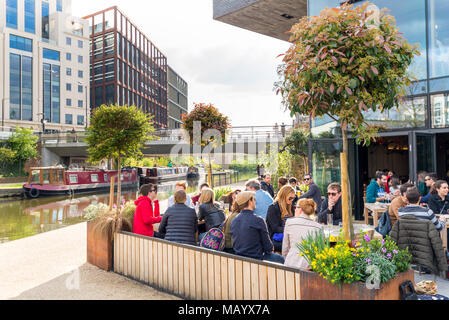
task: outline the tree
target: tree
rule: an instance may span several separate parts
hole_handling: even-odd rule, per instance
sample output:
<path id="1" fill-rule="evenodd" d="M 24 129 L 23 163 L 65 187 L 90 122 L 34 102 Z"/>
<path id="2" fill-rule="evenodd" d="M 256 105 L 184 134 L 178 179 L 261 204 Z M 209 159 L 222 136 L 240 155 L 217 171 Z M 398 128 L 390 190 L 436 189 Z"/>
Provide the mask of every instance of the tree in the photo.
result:
<path id="1" fill-rule="evenodd" d="M 37 148 L 38 138 L 37 136 L 33 134 L 33 130 L 29 128 L 22 128 L 16 127 L 15 131 L 8 139 L 6 144 L 7 148 L 11 150 L 14 154 L 14 161 L 19 163 L 19 173 L 22 174 L 22 164 L 31 159 L 37 158 L 38 154 Z"/>
<path id="2" fill-rule="evenodd" d="M 342 174 L 345 232 L 346 238 L 350 236 L 348 228 L 352 228 L 348 212 L 349 180 L 347 174 L 348 138 L 348 130 L 352 130 L 357 142 L 368 144 L 376 137 L 378 129 L 369 125 L 364 119 L 364 112 L 371 110 L 384 112 L 398 106 L 405 93 L 405 87 L 411 83 L 407 70 L 418 51 L 403 38 L 396 27 L 394 18 L 370 3 L 366 3 L 358 8 L 345 3 L 338 8 L 326 8 L 318 16 L 302 18 L 291 30 L 292 35 L 290 39 L 292 45 L 284 55 L 283 63 L 279 70 L 283 79 L 278 85 L 278 92 L 282 95 L 284 104 L 291 112 L 292 117 L 298 113 L 316 118 L 327 115 L 339 123 L 342 131 L 343 146 L 342 161 Z"/>
<path id="3" fill-rule="evenodd" d="M 192 145 L 198 143 L 202 146 L 211 145 L 221 145 L 226 143 L 226 131 L 231 127 L 229 119 L 221 113 L 211 104 L 200 103 L 195 105 L 194 109 L 189 114 L 184 116 L 182 128 L 187 131 Z M 210 153 L 209 154 L 209 167 L 208 182 L 212 187 L 212 173 Z M 200 132 L 195 132 L 195 122 L 201 124 L 201 128 Z M 198 142 L 197 136 L 201 135 Z M 215 133 L 209 130 L 215 130 Z"/>
<path id="4" fill-rule="evenodd" d="M 150 134 L 155 131 L 152 124 L 152 116 L 148 115 L 144 113 L 136 107 L 132 106 L 103 105 L 95 110 L 91 118 L 91 123 L 87 131 L 87 136 L 86 141 L 88 145 L 89 158 L 89 162 L 94 163 L 98 163 L 104 159 L 109 158 L 117 159 L 118 168 L 117 207 L 120 207 L 121 189 L 121 166 L 122 158 L 141 158 L 143 155 L 141 151 L 144 143 L 155 138 Z"/>
<path id="5" fill-rule="evenodd" d="M 8 148 L 0 147 L 0 169 L 4 172 L 6 168 L 13 164 L 16 157 L 16 152 Z"/>
<path id="6" fill-rule="evenodd" d="M 302 157 L 305 173 L 309 173 L 308 158 L 308 150 L 309 152 L 308 146 L 310 137 L 310 133 L 300 129 L 294 129 L 290 134 L 290 135 L 286 137 L 284 143 L 288 150 L 291 155 Z"/>

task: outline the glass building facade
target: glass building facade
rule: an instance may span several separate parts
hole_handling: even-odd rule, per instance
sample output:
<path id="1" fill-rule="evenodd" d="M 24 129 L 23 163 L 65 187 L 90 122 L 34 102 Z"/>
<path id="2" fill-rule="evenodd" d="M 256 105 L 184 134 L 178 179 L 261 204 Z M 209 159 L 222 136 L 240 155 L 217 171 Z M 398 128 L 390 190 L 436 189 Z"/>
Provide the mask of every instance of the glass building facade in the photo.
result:
<path id="1" fill-rule="evenodd" d="M 90 50 L 91 105 L 95 107 L 105 104 L 134 105 L 140 108 L 146 113 L 154 115 L 155 127 L 166 128 L 168 123 L 167 110 L 167 59 L 139 29 L 117 8 L 112 8 L 84 18 L 89 20 L 91 41 Z"/>
<path id="2" fill-rule="evenodd" d="M 42 28 L 42 39 L 45 40 L 49 40 L 50 38 L 50 16 L 49 18 L 50 12 L 50 7 L 48 2 L 44 1 L 42 3 L 41 14 L 42 12 L 42 24 L 41 22 Z"/>
<path id="3" fill-rule="evenodd" d="M 35 9 L 35 0 L 24 0 L 24 12 L 25 28 L 25 32 L 31 33 L 33 34 L 35 33 L 36 17 L 35 19 L 36 14 Z"/>
<path id="4" fill-rule="evenodd" d="M 44 63 L 43 66 L 43 89 L 44 111 L 44 118 L 47 122 L 52 123 L 60 123 L 60 66 L 48 63 Z"/>

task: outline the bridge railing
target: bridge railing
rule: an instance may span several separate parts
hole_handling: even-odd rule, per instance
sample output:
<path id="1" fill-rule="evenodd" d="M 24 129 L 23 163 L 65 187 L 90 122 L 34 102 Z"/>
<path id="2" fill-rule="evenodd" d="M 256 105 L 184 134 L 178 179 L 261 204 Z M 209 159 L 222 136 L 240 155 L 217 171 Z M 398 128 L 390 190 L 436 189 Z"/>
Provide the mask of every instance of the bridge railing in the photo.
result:
<path id="1" fill-rule="evenodd" d="M 275 139 L 281 141 L 288 135 L 292 128 L 291 126 L 285 126 L 285 128 L 271 126 L 255 126 L 251 127 L 235 127 L 228 131 L 227 136 L 227 140 L 238 141 L 247 141 L 265 139 Z M 87 132 L 76 131 L 78 132 L 65 132 L 53 134 L 47 134 L 37 133 L 41 142 L 41 143 L 54 145 L 63 144 L 84 143 L 87 136 Z M 156 141 L 170 143 L 176 143 L 186 141 L 183 130 L 179 129 L 173 130 L 158 130 L 152 133 L 153 136 L 157 137 Z"/>

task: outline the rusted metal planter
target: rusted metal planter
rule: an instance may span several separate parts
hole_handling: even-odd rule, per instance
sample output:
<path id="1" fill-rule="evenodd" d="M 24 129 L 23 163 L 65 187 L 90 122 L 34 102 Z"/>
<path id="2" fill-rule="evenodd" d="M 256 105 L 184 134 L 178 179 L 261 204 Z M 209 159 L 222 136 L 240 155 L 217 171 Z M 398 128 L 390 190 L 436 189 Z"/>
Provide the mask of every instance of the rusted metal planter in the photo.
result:
<path id="1" fill-rule="evenodd" d="M 371 290 L 367 288 L 365 283 L 361 283 L 345 284 L 340 286 L 331 284 L 317 273 L 307 272 L 300 272 L 301 292 L 301 296 L 302 300 L 400 300 L 400 293 L 399 288 L 401 284 L 409 280 L 414 283 L 414 271 L 411 270 L 407 272 L 399 274 L 396 278 L 385 284 L 381 284 L 381 288 L 378 290 Z"/>
<path id="2" fill-rule="evenodd" d="M 108 271 L 113 271 L 113 240 L 111 236 L 103 234 L 98 231 L 94 230 L 95 222 L 87 222 L 87 262 L 103 270 Z"/>

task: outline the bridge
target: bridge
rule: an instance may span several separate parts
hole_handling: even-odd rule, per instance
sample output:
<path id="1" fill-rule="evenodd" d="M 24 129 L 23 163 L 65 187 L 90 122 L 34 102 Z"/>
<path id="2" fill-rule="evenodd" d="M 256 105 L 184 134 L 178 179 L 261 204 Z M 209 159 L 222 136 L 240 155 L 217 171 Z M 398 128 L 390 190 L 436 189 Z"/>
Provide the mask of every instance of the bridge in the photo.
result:
<path id="1" fill-rule="evenodd" d="M 270 126 L 254 126 L 250 127 L 234 127 L 228 131 L 225 145 L 214 147 L 210 145 L 205 147 L 197 146 L 193 146 L 186 140 L 183 130 L 159 130 L 153 133 L 156 139 L 145 143 L 142 151 L 145 156 L 168 156 L 166 155 L 181 156 L 198 156 L 206 154 L 219 155 L 236 158 L 242 155 L 255 155 L 268 151 L 270 146 L 276 147 L 282 145 L 285 137 L 292 130 L 292 126 L 285 126 L 285 128 Z M 86 132 L 78 132 L 74 133 L 68 132 L 67 133 L 49 134 L 39 134 L 39 139 L 42 150 L 42 165 L 50 165 L 65 157 L 88 157 L 88 147 L 85 141 L 86 136 Z"/>

